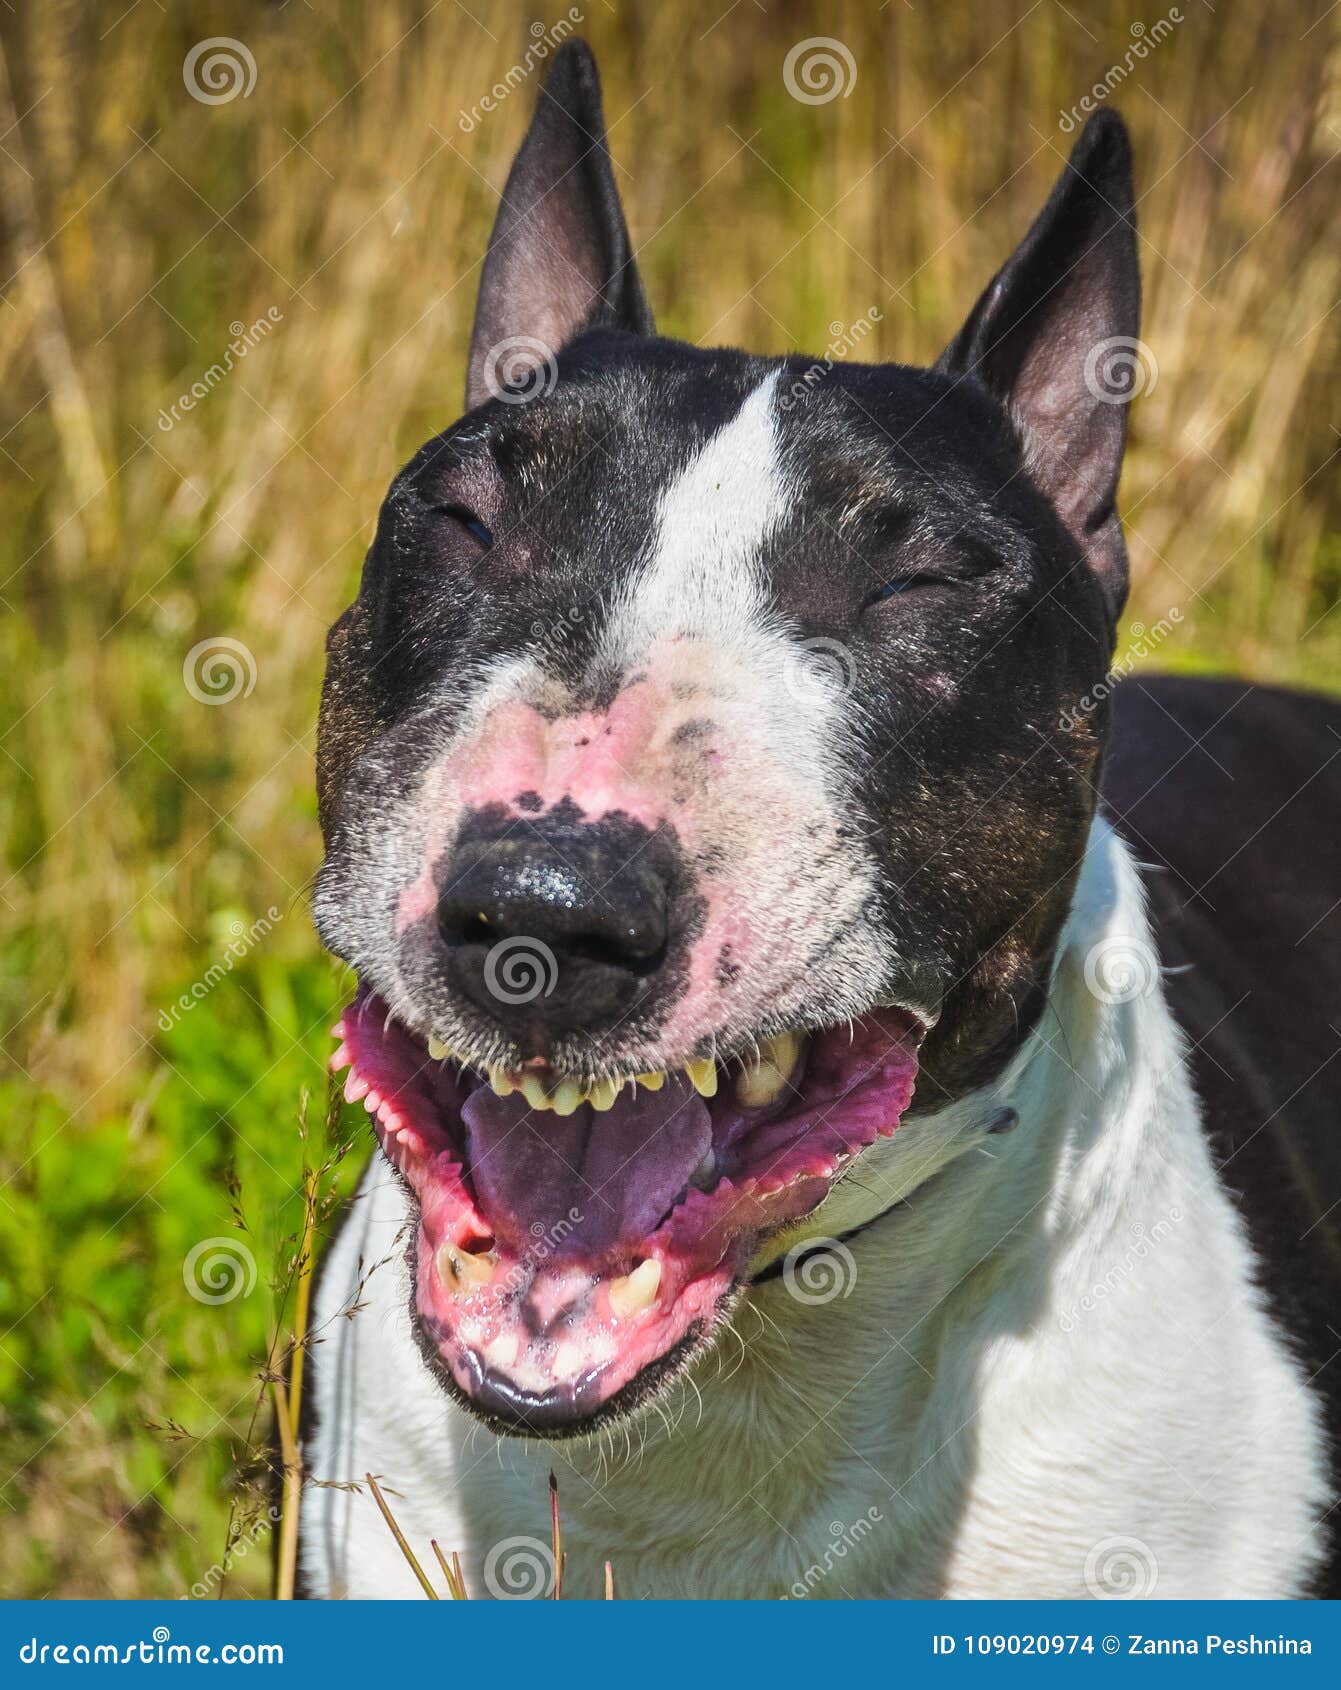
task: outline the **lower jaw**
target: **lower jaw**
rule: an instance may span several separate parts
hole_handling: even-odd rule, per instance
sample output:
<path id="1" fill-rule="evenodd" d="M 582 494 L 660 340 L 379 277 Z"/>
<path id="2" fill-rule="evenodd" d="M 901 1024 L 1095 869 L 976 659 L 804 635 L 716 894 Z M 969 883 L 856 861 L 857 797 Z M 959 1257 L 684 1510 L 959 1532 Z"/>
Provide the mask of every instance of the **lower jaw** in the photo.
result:
<path id="1" fill-rule="evenodd" d="M 735 1143 L 763 1147 L 754 1156 L 740 1155 L 710 1190 L 686 1189 L 652 1231 L 590 1241 L 577 1214 L 546 1210 L 548 1225 L 503 1212 L 483 1213 L 468 1172 L 460 1110 L 472 1083 L 429 1059 L 424 1044 L 388 1019 L 381 1002 L 363 993 L 341 1020 L 342 1057 L 353 1059 L 347 1092 L 363 1094 L 384 1152 L 403 1177 L 420 1210 L 412 1251 L 415 1328 L 427 1364 L 470 1409 L 504 1432 L 546 1438 L 579 1436 L 637 1409 L 710 1344 L 715 1329 L 728 1318 L 752 1259 L 765 1239 L 814 1212 L 847 1162 L 876 1139 L 893 1132 L 913 1092 L 918 1034 L 906 1016 L 860 1023 L 846 1052 L 816 1044 L 797 1108 L 779 1117 L 764 1110 Z M 713 1139 L 743 1130 L 729 1107 L 713 1114 Z M 554 1130 L 551 1117 L 541 1115 L 517 1130 Z"/>

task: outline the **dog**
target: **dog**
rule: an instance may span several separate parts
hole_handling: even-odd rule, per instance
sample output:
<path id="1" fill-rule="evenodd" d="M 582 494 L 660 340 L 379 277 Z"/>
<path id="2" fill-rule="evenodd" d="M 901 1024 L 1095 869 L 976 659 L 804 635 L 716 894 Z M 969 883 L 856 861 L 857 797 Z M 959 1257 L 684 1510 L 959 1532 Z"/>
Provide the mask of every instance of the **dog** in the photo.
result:
<path id="1" fill-rule="evenodd" d="M 418 1557 L 455 1549 L 473 1596 L 552 1592 L 548 1474 L 558 1475 L 567 1596 L 625 1595 L 663 1597 L 1290 1597 L 1341 1591 L 1333 1539 L 1341 1162 L 1337 1133 L 1341 708 L 1246 684 L 1110 677 L 1129 570 L 1116 505 L 1132 372 L 1105 387 L 1095 358 L 1138 345 L 1139 283 L 1130 143 L 1116 114 L 1091 118 L 1040 215 L 934 366 L 920 369 L 709 350 L 657 337 L 616 192 L 592 54 L 576 40 L 557 53 L 508 181 L 481 275 L 464 417 L 422 448 L 390 485 L 356 599 L 331 629 L 316 762 L 325 854 L 313 901 L 320 937 L 359 977 L 332 1063 L 375 1126 L 374 1155 L 324 1260 L 314 1298 L 299 1575 L 311 1597 L 422 1595 L 363 1481 L 378 1477 Z"/>

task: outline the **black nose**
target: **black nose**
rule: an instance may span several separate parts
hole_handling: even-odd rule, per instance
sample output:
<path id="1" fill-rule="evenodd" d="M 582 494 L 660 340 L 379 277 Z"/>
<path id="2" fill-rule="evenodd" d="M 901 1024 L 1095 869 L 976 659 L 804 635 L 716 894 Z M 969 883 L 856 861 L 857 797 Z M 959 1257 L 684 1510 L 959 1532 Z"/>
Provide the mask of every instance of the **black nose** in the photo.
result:
<path id="1" fill-rule="evenodd" d="M 529 1056 L 544 1056 L 555 1039 L 570 1032 L 606 1029 L 634 1013 L 650 996 L 668 947 L 677 869 L 675 854 L 664 837 L 619 817 L 587 823 L 551 817 L 513 823 L 504 833 L 487 826 L 465 827 L 448 862 L 438 906 L 438 922 L 452 986 L 520 1041 Z"/>

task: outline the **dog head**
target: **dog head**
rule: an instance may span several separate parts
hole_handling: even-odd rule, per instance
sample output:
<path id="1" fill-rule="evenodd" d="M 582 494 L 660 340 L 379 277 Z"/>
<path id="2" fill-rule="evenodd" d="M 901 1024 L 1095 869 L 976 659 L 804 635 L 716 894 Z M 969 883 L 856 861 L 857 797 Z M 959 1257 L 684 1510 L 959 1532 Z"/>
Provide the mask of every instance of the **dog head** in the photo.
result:
<path id="1" fill-rule="evenodd" d="M 656 337 L 614 186 L 592 58 L 572 42 L 557 57 L 509 180 L 482 274 L 464 417 L 422 448 L 389 488 L 357 598 L 331 631 L 317 771 L 326 854 L 314 901 L 321 936 L 360 976 L 337 1056 L 417 1204 L 413 1314 L 425 1354 L 448 1386 L 493 1423 L 526 1433 L 572 1433 L 635 1406 L 708 1340 L 766 1239 L 814 1212 L 847 1170 L 909 1110 L 935 1110 L 997 1074 L 1037 1020 L 1091 817 L 1104 720 L 1081 703 L 1107 670 L 1127 573 L 1115 503 L 1126 411 L 1094 376 L 1094 357 L 1136 335 L 1138 296 L 1128 142 L 1112 114 L 1091 121 L 1038 220 L 933 369 L 841 364 L 704 349 Z"/>

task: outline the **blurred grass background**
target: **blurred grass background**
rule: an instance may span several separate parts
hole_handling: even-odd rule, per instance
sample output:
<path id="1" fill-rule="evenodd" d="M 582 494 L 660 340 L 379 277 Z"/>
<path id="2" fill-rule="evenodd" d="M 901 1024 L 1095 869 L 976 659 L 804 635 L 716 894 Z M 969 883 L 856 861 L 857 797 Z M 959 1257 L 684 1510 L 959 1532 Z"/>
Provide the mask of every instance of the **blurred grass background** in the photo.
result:
<path id="1" fill-rule="evenodd" d="M 298 1094 L 322 1096 L 326 1027 L 348 984 L 317 950 L 304 900 L 319 851 L 311 781 L 323 631 L 353 591 L 380 497 L 396 466 L 457 413 L 476 276 L 499 188 L 534 99 L 535 75 L 516 73 L 498 109 L 461 122 L 568 8 L 505 3 L 47 4 L 0 13 L 0 156 L 7 279 L 0 316 L 0 759 L 4 859 L 0 940 L 0 1594 L 184 1594 L 220 1559 L 299 1198 Z M 884 317 L 858 356 L 930 361 L 1040 204 L 1070 145 L 1061 116 L 1115 65 L 1133 65 L 1111 96 L 1136 136 L 1148 342 L 1159 378 L 1137 406 L 1124 497 L 1136 581 L 1124 640 L 1180 610 L 1157 662 L 1335 687 L 1339 638 L 1336 153 L 1341 134 L 1341 14 L 1316 0 L 1265 9 L 1036 4 L 621 4 L 585 0 L 581 30 L 599 51 L 614 153 L 643 270 L 664 331 L 693 340 L 816 351 L 875 306 Z M 241 41 L 257 67 L 252 92 L 213 105 L 190 97 L 182 67 L 195 43 L 214 35 Z M 816 35 L 848 48 L 856 81 L 829 103 L 800 104 L 783 85 L 787 50 Z M 183 1266 L 197 1244 L 232 1238 L 257 1265 L 255 1286 L 218 1305 L 188 1295 Z M 244 647 L 229 703 L 203 703 L 183 681 L 193 647 L 223 637 Z M 267 312 L 272 326 L 180 421 L 170 407 Z M 230 1594 L 263 1593 L 266 1555 L 257 1549 L 231 1573 Z"/>

